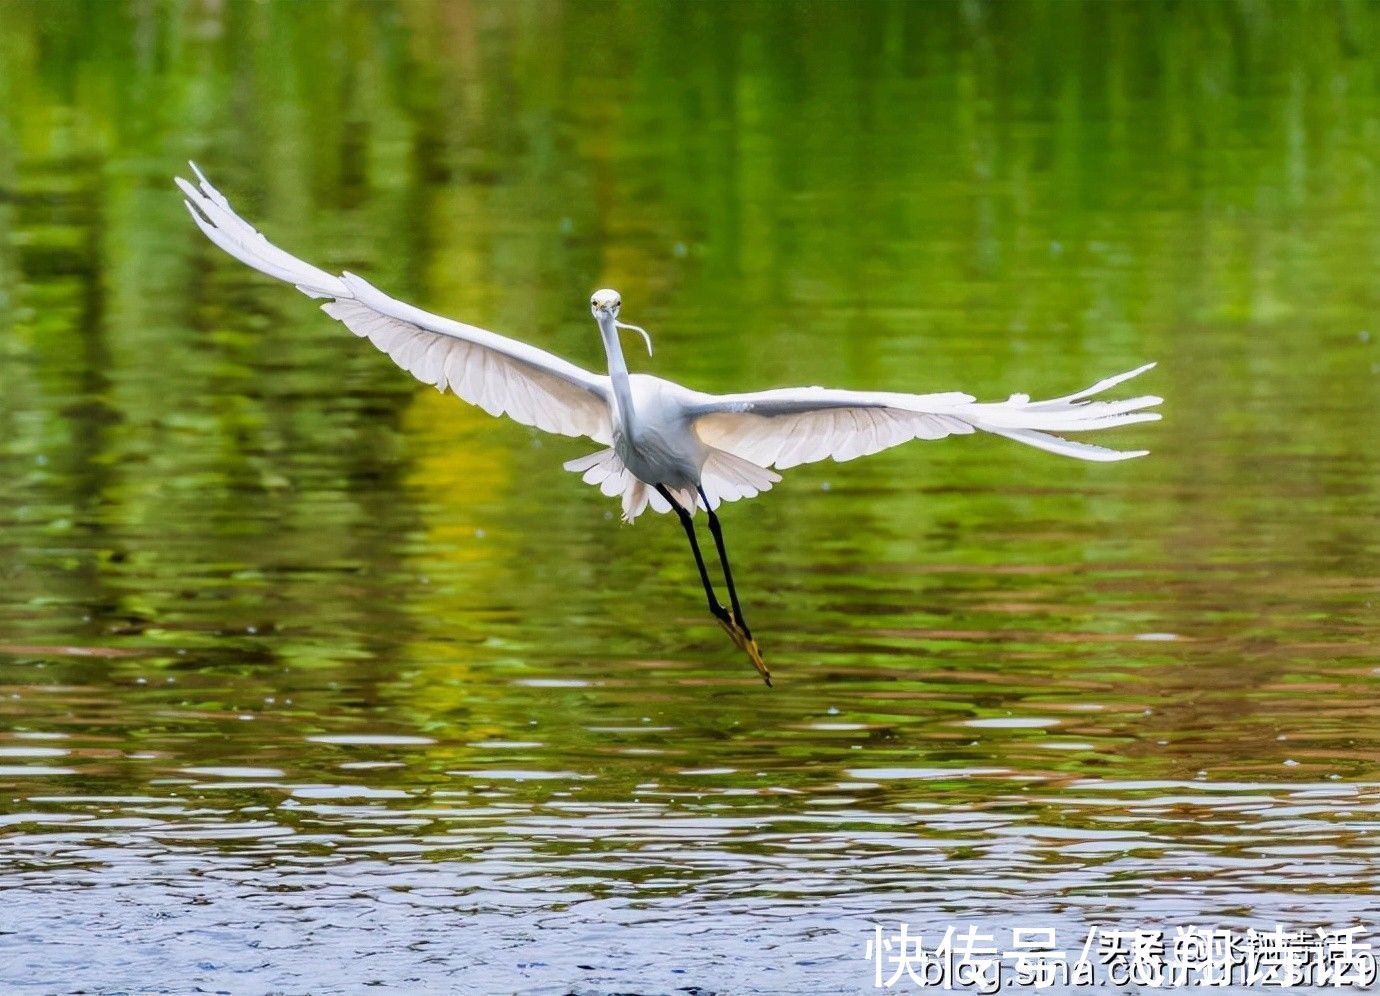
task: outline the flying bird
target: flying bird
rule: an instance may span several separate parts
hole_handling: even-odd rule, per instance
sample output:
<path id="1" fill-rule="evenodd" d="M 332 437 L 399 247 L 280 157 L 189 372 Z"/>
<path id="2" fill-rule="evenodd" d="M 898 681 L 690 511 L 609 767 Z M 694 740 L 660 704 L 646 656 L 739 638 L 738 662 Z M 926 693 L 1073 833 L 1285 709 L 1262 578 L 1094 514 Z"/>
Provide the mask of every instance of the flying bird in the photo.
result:
<path id="1" fill-rule="evenodd" d="M 743 614 L 716 509 L 721 503 L 756 497 L 782 479 L 777 471 L 828 458 L 844 462 L 910 441 L 985 431 L 1060 455 L 1105 463 L 1143 456 L 1147 450 L 1115 450 L 1057 436 L 1160 419 L 1160 414 L 1143 411 L 1162 402 L 1158 396 L 1143 396 L 1117 401 L 1087 400 L 1153 367 L 1153 363 L 1103 380 L 1082 391 L 1042 402 L 1018 393 L 1001 402 L 982 403 L 963 392 L 915 394 L 800 387 L 727 395 L 706 394 L 656 376 L 629 373 L 618 331 L 638 332 L 651 354 L 651 338 L 644 329 L 620 321 L 621 297 L 614 289 L 595 290 L 589 302 L 607 357 L 607 374 L 594 373 L 532 345 L 430 313 L 390 297 L 357 275 L 328 273 L 278 248 L 238 215 L 192 163 L 198 183 L 176 178 L 193 220 L 213 243 L 248 266 L 292 285 L 310 297 L 325 299 L 322 310 L 383 352 L 418 379 L 497 415 L 552 433 L 591 439 L 603 448 L 563 465 L 610 497 L 620 496 L 624 521 L 631 522 L 647 509 L 676 514 L 689 542 L 711 614 L 770 686 L 771 675 Z M 706 512 L 730 603 L 722 605 L 709 575 L 693 521 L 697 509 Z"/>

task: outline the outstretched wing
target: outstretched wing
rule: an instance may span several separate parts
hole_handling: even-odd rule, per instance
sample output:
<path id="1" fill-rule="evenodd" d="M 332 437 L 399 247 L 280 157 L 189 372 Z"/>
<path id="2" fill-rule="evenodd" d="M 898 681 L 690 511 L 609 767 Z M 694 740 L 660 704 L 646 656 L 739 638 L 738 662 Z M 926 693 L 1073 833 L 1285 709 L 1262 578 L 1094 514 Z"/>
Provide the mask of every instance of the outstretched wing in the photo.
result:
<path id="1" fill-rule="evenodd" d="M 416 378 L 441 390 L 449 387 L 456 395 L 496 416 L 505 414 L 521 423 L 562 435 L 587 436 L 605 444 L 611 441 L 608 380 L 538 348 L 471 326 L 429 313 L 389 297 L 363 279 L 347 272 L 336 276 L 311 265 L 274 246 L 235 213 L 223 195 L 191 164 L 199 185 L 176 177 L 193 219 L 210 240 L 243 263 L 293 285 L 309 296 L 330 299 L 321 308 L 362 338 L 366 338 Z"/>
<path id="2" fill-rule="evenodd" d="M 1152 368 L 1150 364 L 1104 380 L 1083 391 L 1050 401 L 1031 402 L 1028 395 L 1012 395 L 1006 402 L 980 403 L 965 393 L 917 395 L 877 392 L 859 392 L 809 387 L 720 396 L 694 407 L 692 414 L 696 431 L 705 443 L 762 466 L 783 469 L 828 458 L 843 461 L 874 453 L 914 439 L 931 439 L 983 430 L 1058 454 L 1093 461 L 1115 461 L 1146 455 L 1147 450 L 1123 451 L 1067 440 L 1050 433 L 1087 431 L 1160 419 L 1160 414 L 1140 410 L 1161 403 L 1157 396 L 1145 396 L 1110 403 L 1084 400 Z"/>

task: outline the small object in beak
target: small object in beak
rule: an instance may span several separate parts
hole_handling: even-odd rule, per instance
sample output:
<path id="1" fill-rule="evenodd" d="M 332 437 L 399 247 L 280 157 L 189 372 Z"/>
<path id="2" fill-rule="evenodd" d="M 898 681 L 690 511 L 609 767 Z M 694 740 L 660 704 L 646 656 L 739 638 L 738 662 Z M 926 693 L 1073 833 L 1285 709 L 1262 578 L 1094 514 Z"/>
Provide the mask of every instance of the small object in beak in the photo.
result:
<path id="1" fill-rule="evenodd" d="M 653 349 L 650 337 L 646 330 L 640 327 L 615 320 L 614 324 L 618 328 L 637 332 L 643 337 L 649 356 L 653 356 Z"/>

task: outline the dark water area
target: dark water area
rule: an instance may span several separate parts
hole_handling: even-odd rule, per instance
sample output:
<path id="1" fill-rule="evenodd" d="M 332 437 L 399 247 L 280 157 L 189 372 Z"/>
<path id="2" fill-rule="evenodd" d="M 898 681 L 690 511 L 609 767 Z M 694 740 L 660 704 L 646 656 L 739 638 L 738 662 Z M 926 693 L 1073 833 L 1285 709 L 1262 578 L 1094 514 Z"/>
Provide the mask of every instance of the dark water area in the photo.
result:
<path id="1" fill-rule="evenodd" d="M 1380 848 L 1380 8 L 1370 4 L 844 4 L 36 3 L 0 3 L 0 987 L 9 992 L 864 992 L 874 987 L 864 947 L 875 925 L 1051 927 L 1074 953 L 1091 927 L 1374 927 Z M 713 392 L 795 385 L 1057 396 L 1152 359 L 1160 365 L 1133 386 L 1165 396 L 1164 420 L 1096 440 L 1154 451 L 1127 464 L 1079 464 L 988 436 L 913 443 L 864 460 L 797 467 L 767 496 L 723 510 L 736 576 L 777 681 L 766 690 L 707 615 L 675 521 L 651 515 L 624 526 L 615 503 L 559 467 L 594 447 L 496 420 L 414 381 L 294 293 L 226 258 L 193 227 L 170 180 L 191 158 L 275 241 L 327 268 L 355 270 L 394 295 L 601 368 L 588 292 L 613 285 L 658 348 L 633 366 Z"/>

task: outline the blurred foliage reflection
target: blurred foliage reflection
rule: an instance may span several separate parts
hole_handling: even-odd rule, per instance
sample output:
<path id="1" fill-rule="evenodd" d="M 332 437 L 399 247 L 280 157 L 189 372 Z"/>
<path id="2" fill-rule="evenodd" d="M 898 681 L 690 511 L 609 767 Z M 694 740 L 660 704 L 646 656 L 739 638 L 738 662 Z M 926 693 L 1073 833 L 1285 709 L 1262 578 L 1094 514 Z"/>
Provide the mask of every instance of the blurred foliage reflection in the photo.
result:
<path id="1" fill-rule="evenodd" d="M 1143 795 L 1162 781 L 1279 793 L 1344 783 L 1352 807 L 1290 830 L 1350 862 L 1326 881 L 1304 860 L 1235 884 L 1234 910 L 1281 895 L 1347 897 L 1373 885 L 1377 852 L 1354 839 L 1380 806 L 1377 636 L 1380 360 L 1380 8 L 1368 3 L 1073 4 L 11 3 L 0 5 L 0 634 L 5 720 L 21 753 L 30 733 L 58 738 L 60 760 L 0 768 L 21 836 L 111 796 L 195 800 L 197 816 L 160 816 L 162 823 L 264 821 L 293 832 L 256 846 L 276 855 L 309 835 L 365 833 L 383 813 L 430 813 L 390 834 L 398 848 L 449 854 L 441 807 L 509 806 L 501 821 L 540 865 L 553 811 L 579 831 L 555 853 L 615 852 L 568 888 L 641 894 L 639 864 L 568 800 L 660 806 L 639 841 L 710 840 L 722 811 L 812 821 L 836 834 L 801 861 L 821 893 L 871 894 L 848 869 L 870 820 L 923 839 L 932 813 L 990 812 L 993 823 L 943 833 L 980 845 L 1026 824 L 1096 837 L 1084 779 L 1105 780 L 1097 802 L 1151 843 L 1125 875 L 1152 895 L 1167 873 L 1153 847 L 1191 849 L 1210 875 L 1273 814 L 1234 812 L 1236 845 L 1211 840 Z M 558 466 L 589 447 L 503 423 L 421 387 L 293 294 L 224 258 L 190 224 L 169 179 L 191 157 L 276 241 L 326 267 L 350 268 L 419 305 L 525 338 L 592 367 L 603 360 L 585 305 L 590 288 L 612 284 L 659 345 L 652 370 L 712 391 L 806 383 L 908 390 L 1062 393 L 1150 358 L 1163 361 L 1145 387 L 1167 396 L 1166 422 L 1119 435 L 1155 453 L 1130 465 L 1083 467 L 990 438 L 917 444 L 857 463 L 800 468 L 764 500 L 727 510 L 726 528 L 779 689 L 767 694 L 702 614 L 693 571 L 672 522 L 617 523 L 613 505 Z M 930 885 L 958 897 L 1032 854 L 954 852 Z M 1036 904 L 1096 889 L 1098 859 L 1053 854 Z M 377 794 L 330 814 L 291 804 L 342 783 Z M 184 769 L 212 766 L 276 771 L 258 786 L 226 788 Z M 685 867 L 668 893 L 731 892 L 734 881 Z M 729 850 L 796 860 L 770 832 Z M 760 895 L 792 890 L 753 878 Z"/>

